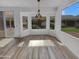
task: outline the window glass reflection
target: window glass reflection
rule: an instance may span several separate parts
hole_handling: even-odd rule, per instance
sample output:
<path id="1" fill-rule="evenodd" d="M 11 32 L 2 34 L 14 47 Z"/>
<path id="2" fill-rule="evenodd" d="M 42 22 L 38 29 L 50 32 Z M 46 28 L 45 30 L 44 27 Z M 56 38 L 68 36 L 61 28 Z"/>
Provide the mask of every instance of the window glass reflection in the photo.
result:
<path id="1" fill-rule="evenodd" d="M 28 17 L 27 16 L 23 16 L 23 28 L 24 30 L 28 28 Z"/>
<path id="2" fill-rule="evenodd" d="M 46 17 L 42 17 L 42 19 L 35 19 L 33 16 L 32 18 L 32 29 L 46 29 Z"/>
<path id="3" fill-rule="evenodd" d="M 4 20 L 3 15 L 3 11 L 0 11 L 0 37 L 4 37 L 5 36 L 4 25 Z"/>
<path id="4" fill-rule="evenodd" d="M 14 12 L 12 11 L 4 11 L 5 20 L 6 26 L 5 24 L 6 28 L 6 35 L 9 37 L 13 37 L 14 35 L 14 31 L 15 33 L 14 28 L 15 30 L 14 19 Z"/>
<path id="5" fill-rule="evenodd" d="M 12 17 L 6 17 L 6 27 L 9 28 L 14 28 L 15 27 L 14 24 L 14 18 Z"/>
<path id="6" fill-rule="evenodd" d="M 55 24 L 55 16 L 51 16 L 50 19 L 50 29 L 52 29 L 53 31 Z"/>

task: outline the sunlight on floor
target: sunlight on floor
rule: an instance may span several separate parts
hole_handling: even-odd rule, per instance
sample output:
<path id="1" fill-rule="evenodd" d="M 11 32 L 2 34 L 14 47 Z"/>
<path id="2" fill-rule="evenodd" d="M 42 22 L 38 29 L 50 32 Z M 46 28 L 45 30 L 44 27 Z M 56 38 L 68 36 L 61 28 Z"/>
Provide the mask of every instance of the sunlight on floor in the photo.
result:
<path id="1" fill-rule="evenodd" d="M 24 43 L 24 41 L 20 43 L 19 42 L 18 47 L 23 47 Z"/>
<path id="2" fill-rule="evenodd" d="M 0 43 L 0 47 L 4 47 L 10 43 L 14 41 L 14 38 L 5 38 L 1 40 Z"/>
<path id="3" fill-rule="evenodd" d="M 30 40 L 29 44 L 27 45 L 30 46 L 55 46 L 53 42 L 50 40 Z"/>

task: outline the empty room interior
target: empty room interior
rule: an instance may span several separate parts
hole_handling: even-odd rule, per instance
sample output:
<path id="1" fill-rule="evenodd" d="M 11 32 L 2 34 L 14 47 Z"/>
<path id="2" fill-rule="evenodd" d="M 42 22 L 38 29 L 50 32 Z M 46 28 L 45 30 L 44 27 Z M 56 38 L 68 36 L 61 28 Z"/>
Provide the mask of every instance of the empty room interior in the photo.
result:
<path id="1" fill-rule="evenodd" d="M 79 0 L 0 0 L 0 59 L 79 59 Z"/>

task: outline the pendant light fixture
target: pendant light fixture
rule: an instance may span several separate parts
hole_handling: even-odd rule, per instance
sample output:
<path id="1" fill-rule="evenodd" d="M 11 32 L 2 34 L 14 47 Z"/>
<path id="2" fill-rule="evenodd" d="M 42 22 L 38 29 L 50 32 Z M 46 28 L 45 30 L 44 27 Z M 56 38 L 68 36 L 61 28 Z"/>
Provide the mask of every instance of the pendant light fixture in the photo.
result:
<path id="1" fill-rule="evenodd" d="M 35 17 L 35 19 L 39 20 L 42 19 L 42 15 L 40 13 L 40 0 L 37 0 L 38 4 L 38 12 Z"/>

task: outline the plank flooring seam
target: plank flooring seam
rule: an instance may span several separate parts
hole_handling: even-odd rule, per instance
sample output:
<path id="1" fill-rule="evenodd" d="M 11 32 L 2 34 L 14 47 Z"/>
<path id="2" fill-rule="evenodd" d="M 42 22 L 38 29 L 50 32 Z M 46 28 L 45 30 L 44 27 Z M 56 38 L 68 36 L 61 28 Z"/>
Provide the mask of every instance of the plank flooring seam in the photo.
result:
<path id="1" fill-rule="evenodd" d="M 1 54 L 0 55 L 8 56 L 12 56 L 11 57 L 10 59 L 79 59 L 75 57 L 74 54 L 73 54 L 63 45 L 61 45 L 63 43 L 59 41 L 55 38 L 50 36 L 45 35 L 47 36 L 43 35 L 34 36 L 36 35 L 33 36 L 33 35 L 30 36 L 22 38 L 21 37 L 19 41 L 19 39 L 15 39 L 15 42 L 11 41 L 14 43 L 11 43 L 5 47 L 4 48 L 0 48 L 0 52 Z M 42 43 L 39 44 L 40 43 L 35 43 L 38 44 L 38 45 L 39 46 L 30 46 L 28 45 L 30 41 L 34 41 L 32 40 L 39 40 L 37 41 L 43 40 Z M 22 42 L 23 42 L 25 43 L 21 46 L 23 47 L 18 47 L 18 44 Z M 0 58 L 1 59 L 8 59 L 6 58 Z M 42 44 L 44 46 L 39 45 Z M 1 51 L 2 49 L 3 51 L 4 52 Z M 61 44 L 59 44 L 60 42 Z M 11 44 L 13 45 L 10 45 Z M 53 44 L 55 45 L 52 45 Z"/>

